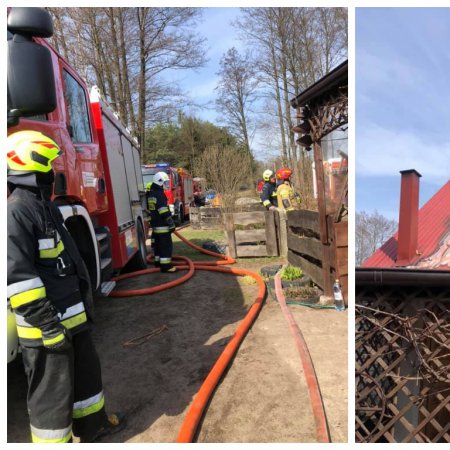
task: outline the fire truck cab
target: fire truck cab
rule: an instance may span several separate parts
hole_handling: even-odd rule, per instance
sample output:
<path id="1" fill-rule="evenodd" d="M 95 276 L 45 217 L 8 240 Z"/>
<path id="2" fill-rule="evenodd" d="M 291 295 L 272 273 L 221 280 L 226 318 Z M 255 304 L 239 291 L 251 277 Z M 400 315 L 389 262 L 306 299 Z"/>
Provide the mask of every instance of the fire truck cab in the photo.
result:
<path id="1" fill-rule="evenodd" d="M 58 206 L 65 220 L 65 224 L 74 239 L 89 271 L 93 288 L 106 295 L 114 285 L 110 280 L 112 274 L 127 266 L 134 269 L 146 268 L 146 241 L 147 229 L 143 211 L 145 207 L 145 193 L 141 170 L 140 151 L 137 141 L 116 115 L 101 98 L 97 89 L 93 88 L 90 95 L 86 84 L 71 66 L 43 39 L 52 35 L 53 29 L 51 16 L 44 8 L 13 8 L 9 10 L 7 39 L 8 135 L 21 130 L 32 130 L 39 131 L 52 138 L 64 152 L 53 164 L 55 175 L 53 199 Z M 8 317 L 8 361 L 15 357 L 14 336 L 9 336 L 15 328 Z"/>
<path id="2" fill-rule="evenodd" d="M 167 173 L 169 177 L 169 188 L 165 189 L 165 194 L 167 198 L 170 210 L 176 224 L 180 224 L 189 219 L 190 209 L 194 201 L 193 188 L 193 180 L 191 175 L 184 169 L 171 167 L 168 163 L 161 163 L 157 164 L 142 165 L 142 172 L 145 186 L 149 183 L 153 181 L 153 177 L 156 173 L 161 171 Z"/>

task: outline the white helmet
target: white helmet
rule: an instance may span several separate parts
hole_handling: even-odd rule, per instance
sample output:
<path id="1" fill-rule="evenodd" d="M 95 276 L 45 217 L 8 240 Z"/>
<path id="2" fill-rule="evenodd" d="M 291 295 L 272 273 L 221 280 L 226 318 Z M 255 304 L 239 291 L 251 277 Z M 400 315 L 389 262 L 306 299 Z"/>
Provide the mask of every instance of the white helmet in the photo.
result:
<path id="1" fill-rule="evenodd" d="M 263 178 L 265 181 L 269 181 L 272 176 L 273 178 L 273 171 L 272 171 L 268 169 L 263 172 Z"/>
<path id="2" fill-rule="evenodd" d="M 167 189 L 169 188 L 169 176 L 164 172 L 159 172 L 155 174 L 153 178 L 153 183 L 154 183 L 159 186 L 164 188 Z"/>

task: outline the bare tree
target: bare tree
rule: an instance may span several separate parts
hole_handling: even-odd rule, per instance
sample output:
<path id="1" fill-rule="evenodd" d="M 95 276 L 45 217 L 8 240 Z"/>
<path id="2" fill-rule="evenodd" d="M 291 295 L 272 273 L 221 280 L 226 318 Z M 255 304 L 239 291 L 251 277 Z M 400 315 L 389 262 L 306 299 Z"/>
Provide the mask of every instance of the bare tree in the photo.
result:
<path id="1" fill-rule="evenodd" d="M 235 22 L 235 26 L 240 30 L 242 39 L 255 51 L 258 71 L 270 108 L 264 109 L 264 113 L 272 118 L 273 127 L 280 135 L 280 155 L 284 164 L 292 168 L 296 184 L 305 188 L 305 194 L 311 195 L 313 185 L 306 187 L 305 183 L 311 184 L 311 158 L 302 147 L 297 149 L 292 128 L 294 124 L 291 112 L 290 100 L 327 73 L 339 62 L 347 56 L 347 8 L 292 8 L 274 7 L 272 8 L 242 8 L 242 17 Z"/>
<path id="2" fill-rule="evenodd" d="M 180 105 L 184 100 L 184 95 L 176 84 L 165 81 L 161 74 L 168 70 L 182 70 L 200 67 L 206 60 L 204 45 L 205 40 L 195 32 L 195 25 L 201 17 L 201 8 L 158 8 L 138 7 L 134 8 L 90 7 L 88 8 L 50 8 L 56 20 L 55 34 L 53 41 L 64 53 L 69 62 L 91 86 L 96 84 L 108 101 L 143 143 L 146 127 L 153 123 L 175 117 Z"/>
<path id="3" fill-rule="evenodd" d="M 376 211 L 372 214 L 363 211 L 359 213 L 356 213 L 355 232 L 355 260 L 356 266 L 360 266 L 363 262 L 366 259 L 370 256 L 389 238 L 394 234 L 398 226 L 397 221 L 388 219 Z"/>
<path id="4" fill-rule="evenodd" d="M 216 90 L 218 91 L 218 98 L 216 102 L 218 109 L 227 125 L 233 131 L 248 153 L 252 155 L 250 143 L 253 125 L 252 122 L 252 107 L 258 96 L 258 81 L 256 78 L 256 71 L 252 62 L 251 54 L 247 52 L 242 57 L 234 47 L 227 51 L 220 61 L 220 69 L 218 73 L 221 78 Z"/>
<path id="5" fill-rule="evenodd" d="M 212 146 L 206 150 L 198 160 L 197 167 L 199 171 L 199 176 L 206 179 L 206 183 L 220 195 L 222 204 L 222 208 L 226 211 L 232 211 L 234 207 L 241 185 L 245 184 L 251 171 L 251 165 L 246 153 L 238 150 L 233 147 L 228 147 Z"/>

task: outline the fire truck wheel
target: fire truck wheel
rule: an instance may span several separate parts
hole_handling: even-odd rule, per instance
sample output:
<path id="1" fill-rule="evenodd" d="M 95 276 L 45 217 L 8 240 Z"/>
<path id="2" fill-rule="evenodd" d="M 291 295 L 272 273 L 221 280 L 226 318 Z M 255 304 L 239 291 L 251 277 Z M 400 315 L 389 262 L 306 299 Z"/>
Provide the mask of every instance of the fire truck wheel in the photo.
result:
<path id="1" fill-rule="evenodd" d="M 138 249 L 136 253 L 129 262 L 127 266 L 128 271 L 134 271 L 141 270 L 147 268 L 146 255 L 147 257 L 145 238 L 142 223 L 138 221 L 137 225 L 137 229 Z"/>

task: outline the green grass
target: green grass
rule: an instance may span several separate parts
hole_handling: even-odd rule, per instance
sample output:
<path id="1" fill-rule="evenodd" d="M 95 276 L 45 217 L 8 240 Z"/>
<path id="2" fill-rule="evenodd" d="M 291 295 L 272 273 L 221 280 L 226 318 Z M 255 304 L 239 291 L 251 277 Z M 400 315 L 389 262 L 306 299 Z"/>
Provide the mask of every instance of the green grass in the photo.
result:
<path id="1" fill-rule="evenodd" d="M 201 247 L 206 241 L 217 241 L 221 242 L 225 241 L 223 230 L 194 230 L 190 227 L 180 230 L 181 235 L 193 243 Z M 174 235 L 172 235 L 173 245 L 173 254 L 185 256 L 195 261 L 212 261 L 217 260 L 217 258 L 201 253 L 187 245 Z"/>
<path id="2" fill-rule="evenodd" d="M 225 235 L 223 230 L 194 230 L 190 227 L 180 230 L 181 235 L 195 244 L 201 246 L 207 241 L 224 242 L 226 243 Z M 213 261 L 218 259 L 216 257 L 212 257 L 201 253 L 194 249 L 193 249 L 179 239 L 174 235 L 172 235 L 173 243 L 174 247 L 173 254 L 185 256 L 190 258 L 194 261 L 205 260 L 209 260 Z M 254 257 L 252 258 L 238 258 L 236 266 L 240 268 L 255 268 L 255 266 L 261 267 L 267 265 L 283 264 L 286 260 L 281 257 Z"/>

